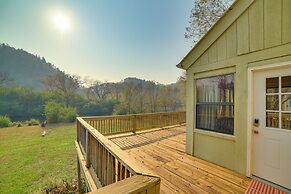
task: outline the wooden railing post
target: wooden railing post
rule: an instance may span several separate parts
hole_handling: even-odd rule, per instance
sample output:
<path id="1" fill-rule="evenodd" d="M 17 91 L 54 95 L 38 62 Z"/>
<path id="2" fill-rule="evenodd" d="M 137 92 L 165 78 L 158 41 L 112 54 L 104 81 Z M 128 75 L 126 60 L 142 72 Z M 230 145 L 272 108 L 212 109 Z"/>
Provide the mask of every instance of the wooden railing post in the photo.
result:
<path id="1" fill-rule="evenodd" d="M 90 157 L 90 149 L 89 144 L 90 146 L 90 141 L 89 132 L 87 128 L 86 131 L 86 167 L 89 168 L 91 164 Z"/>
<path id="2" fill-rule="evenodd" d="M 134 114 L 133 116 L 133 132 L 135 135 L 137 128 L 137 118 Z"/>
<path id="3" fill-rule="evenodd" d="M 81 175 L 81 171 L 80 164 L 78 156 L 77 157 L 77 167 L 78 181 L 78 190 L 80 194 L 82 192 L 82 188 Z"/>

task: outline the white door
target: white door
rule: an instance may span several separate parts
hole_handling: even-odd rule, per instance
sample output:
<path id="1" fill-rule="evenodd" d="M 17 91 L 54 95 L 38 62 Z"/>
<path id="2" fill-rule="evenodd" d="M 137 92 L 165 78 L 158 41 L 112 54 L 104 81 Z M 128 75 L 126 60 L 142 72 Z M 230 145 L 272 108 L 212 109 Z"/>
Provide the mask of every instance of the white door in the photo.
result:
<path id="1" fill-rule="evenodd" d="M 285 67 L 254 72 L 253 87 L 253 143 L 253 167 L 252 171 L 254 175 L 287 188 L 291 190 L 291 66 Z"/>

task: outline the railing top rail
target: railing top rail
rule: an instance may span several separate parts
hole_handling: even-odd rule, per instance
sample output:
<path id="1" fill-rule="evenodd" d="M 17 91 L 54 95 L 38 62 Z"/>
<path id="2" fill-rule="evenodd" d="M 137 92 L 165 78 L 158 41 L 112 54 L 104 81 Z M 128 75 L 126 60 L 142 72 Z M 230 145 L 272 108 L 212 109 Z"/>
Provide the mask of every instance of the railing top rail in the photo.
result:
<path id="1" fill-rule="evenodd" d="M 122 118 L 126 118 L 136 116 L 149 116 L 164 115 L 177 114 L 181 113 L 185 113 L 185 111 L 181 111 L 177 112 L 161 112 L 151 113 L 135 114 L 122 115 L 106 116 L 90 116 L 78 117 L 86 120 L 96 119 L 101 120 L 107 119 Z"/>
<path id="2" fill-rule="evenodd" d="M 153 176 L 157 176 L 157 175 L 150 171 L 145 169 L 145 168 L 140 165 L 136 164 L 133 160 L 131 160 L 129 154 L 123 151 L 116 145 L 111 141 L 105 137 L 89 124 L 82 118 L 81 117 L 77 117 L 78 122 L 85 127 L 88 131 L 97 141 L 103 145 L 106 150 L 107 150 L 119 161 L 128 169 L 136 174 L 143 174 Z"/>

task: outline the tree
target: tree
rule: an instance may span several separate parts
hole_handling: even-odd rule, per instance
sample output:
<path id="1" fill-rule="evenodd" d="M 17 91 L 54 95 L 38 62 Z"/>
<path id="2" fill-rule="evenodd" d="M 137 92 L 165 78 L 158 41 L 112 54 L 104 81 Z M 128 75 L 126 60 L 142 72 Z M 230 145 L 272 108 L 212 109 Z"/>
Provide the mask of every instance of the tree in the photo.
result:
<path id="1" fill-rule="evenodd" d="M 80 78 L 81 77 L 68 75 L 63 72 L 57 72 L 53 74 L 46 77 L 42 82 L 45 88 L 50 91 L 54 92 L 64 97 L 65 103 L 67 106 L 71 105 L 71 101 L 72 97 L 76 94 L 77 91 L 80 86 Z"/>
<path id="2" fill-rule="evenodd" d="M 191 11 L 189 22 L 189 26 L 187 28 L 186 26 L 186 31 L 184 35 L 186 39 L 188 39 L 192 40 L 193 44 L 195 45 L 207 32 L 217 21 L 219 19 L 232 3 L 235 0 L 198 0 L 194 1 L 194 7 Z"/>
<path id="3" fill-rule="evenodd" d="M 147 85 L 147 92 L 149 99 L 150 108 L 150 112 L 156 112 L 158 107 L 157 108 L 158 104 L 158 96 L 159 88 L 155 81 L 149 81 Z"/>
<path id="4" fill-rule="evenodd" d="M 146 97 L 145 88 L 142 82 L 141 82 L 137 84 L 136 89 L 136 103 L 137 111 L 140 113 L 144 113 L 145 111 Z"/>
<path id="5" fill-rule="evenodd" d="M 109 89 L 109 94 L 110 98 L 115 100 L 117 101 L 121 100 L 120 99 L 122 88 L 120 84 L 121 83 L 108 83 Z"/>
<path id="6" fill-rule="evenodd" d="M 96 96 L 97 101 L 102 101 L 106 100 L 106 99 L 108 96 L 110 92 L 110 87 L 109 82 L 108 84 L 105 80 L 105 82 L 102 82 L 97 80 L 97 81 L 94 82 L 90 88 L 89 88 L 92 93 Z"/>
<path id="7" fill-rule="evenodd" d="M 125 104 L 127 105 L 128 109 L 128 114 L 130 114 L 134 113 L 133 107 L 135 95 L 136 93 L 136 88 L 134 84 L 132 83 L 126 83 L 122 91 L 123 96 Z"/>
<path id="8" fill-rule="evenodd" d="M 164 112 L 167 112 L 168 108 L 170 104 L 170 98 L 169 100 L 170 94 L 170 87 L 168 86 L 162 86 L 160 89 L 159 95 L 158 98 L 159 105 L 160 105 Z"/>
<path id="9" fill-rule="evenodd" d="M 186 107 L 186 71 L 183 72 L 183 73 L 178 79 L 176 83 L 176 84 L 179 89 L 179 98 L 181 103 L 181 107 L 184 111 Z"/>

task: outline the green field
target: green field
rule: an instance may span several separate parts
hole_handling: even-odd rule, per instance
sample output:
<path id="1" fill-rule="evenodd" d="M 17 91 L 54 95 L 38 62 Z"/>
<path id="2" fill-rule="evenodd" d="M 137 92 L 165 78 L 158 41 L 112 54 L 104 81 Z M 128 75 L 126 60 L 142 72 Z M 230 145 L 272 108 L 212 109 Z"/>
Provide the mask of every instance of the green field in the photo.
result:
<path id="1" fill-rule="evenodd" d="M 42 130 L 39 126 L 0 128 L 0 193 L 44 193 L 46 188 L 58 184 L 62 184 L 62 180 L 70 180 L 76 177 L 76 154 L 74 145 L 74 141 L 76 138 L 76 124 L 58 124 L 56 125 L 47 125 L 47 129 L 48 133 L 45 137 L 41 137 Z"/>

